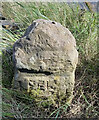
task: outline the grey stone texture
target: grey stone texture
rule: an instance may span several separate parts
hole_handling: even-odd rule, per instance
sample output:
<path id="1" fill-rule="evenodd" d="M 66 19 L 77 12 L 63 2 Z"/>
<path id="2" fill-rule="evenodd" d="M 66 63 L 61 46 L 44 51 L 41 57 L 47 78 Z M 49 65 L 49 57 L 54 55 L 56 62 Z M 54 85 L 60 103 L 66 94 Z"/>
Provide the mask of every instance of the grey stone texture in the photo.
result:
<path id="1" fill-rule="evenodd" d="M 66 99 L 72 96 L 73 94 L 74 85 L 75 81 L 75 71 L 78 60 L 78 53 L 76 49 L 76 43 L 75 39 L 69 30 L 61 25 L 61 24 L 54 21 L 40 19 L 33 21 L 33 22 L 27 29 L 23 37 L 16 41 L 13 47 L 13 57 L 15 68 L 14 86 L 16 89 L 25 90 L 29 92 L 33 90 L 35 91 L 39 90 L 40 91 L 39 96 L 50 97 L 54 100 L 58 99 L 62 99 Z M 54 97 L 59 96 L 56 98 Z M 62 95 L 62 98 L 60 98 Z"/>

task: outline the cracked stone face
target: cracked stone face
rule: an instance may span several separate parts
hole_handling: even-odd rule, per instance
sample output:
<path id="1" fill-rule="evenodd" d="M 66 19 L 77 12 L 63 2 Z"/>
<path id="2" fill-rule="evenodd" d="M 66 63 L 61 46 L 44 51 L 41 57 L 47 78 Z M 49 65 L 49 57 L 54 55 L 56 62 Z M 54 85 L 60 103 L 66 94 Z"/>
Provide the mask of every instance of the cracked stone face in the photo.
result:
<path id="1" fill-rule="evenodd" d="M 54 96 L 58 93 L 62 94 L 63 96 L 67 98 L 71 96 L 72 97 L 75 80 L 75 71 L 78 60 L 78 53 L 76 49 L 76 44 L 75 39 L 69 30 L 58 23 L 53 21 L 47 20 L 39 19 L 37 20 L 36 20 L 27 28 L 25 33 L 23 37 L 16 41 L 13 47 L 13 57 L 15 68 L 14 87 L 17 89 L 31 91 L 31 90 L 35 90 L 35 91 L 39 89 L 41 91 L 40 94 L 42 96 L 51 96 L 54 100 Z"/>

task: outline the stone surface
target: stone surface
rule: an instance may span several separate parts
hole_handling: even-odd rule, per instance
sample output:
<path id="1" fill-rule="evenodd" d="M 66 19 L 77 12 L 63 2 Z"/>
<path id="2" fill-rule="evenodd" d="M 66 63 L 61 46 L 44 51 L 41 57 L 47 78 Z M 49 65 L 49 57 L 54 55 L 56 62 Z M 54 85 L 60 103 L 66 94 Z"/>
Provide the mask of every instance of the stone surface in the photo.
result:
<path id="1" fill-rule="evenodd" d="M 54 99 L 52 100 L 60 99 L 61 95 L 65 100 L 73 95 L 73 91 L 75 80 L 75 71 L 78 60 L 78 53 L 76 49 L 76 44 L 75 39 L 69 30 L 60 24 L 53 21 L 47 20 L 39 19 L 35 21 L 27 28 L 27 29 L 23 37 L 16 41 L 13 47 L 13 56 L 15 68 L 14 87 L 18 89 L 25 90 L 29 92 L 33 90 L 37 91 L 38 89 L 40 92 L 39 96 L 43 96 L 47 97 L 49 96 Z"/>

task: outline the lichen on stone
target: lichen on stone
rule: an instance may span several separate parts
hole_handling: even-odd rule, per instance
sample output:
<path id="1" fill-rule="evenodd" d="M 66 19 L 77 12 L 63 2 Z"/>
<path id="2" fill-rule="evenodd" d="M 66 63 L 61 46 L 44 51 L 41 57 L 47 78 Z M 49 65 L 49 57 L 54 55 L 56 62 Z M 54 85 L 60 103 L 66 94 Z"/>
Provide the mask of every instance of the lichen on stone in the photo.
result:
<path id="1" fill-rule="evenodd" d="M 69 30 L 61 25 L 60 23 L 55 22 L 53 23 L 52 21 L 48 20 L 39 19 L 34 21 L 35 24 L 33 24 L 27 28 L 27 29 L 24 36 L 17 41 L 15 43 L 13 47 L 13 54 L 15 69 L 15 73 L 14 84 L 16 89 L 25 90 L 31 93 L 35 98 L 37 97 L 41 99 L 41 100 L 44 98 L 51 99 L 55 104 L 60 103 L 60 104 L 65 102 L 63 101 L 71 101 L 73 95 L 73 91 L 75 80 L 75 71 L 78 60 L 78 53 L 76 49 L 76 43 L 75 39 Z"/>

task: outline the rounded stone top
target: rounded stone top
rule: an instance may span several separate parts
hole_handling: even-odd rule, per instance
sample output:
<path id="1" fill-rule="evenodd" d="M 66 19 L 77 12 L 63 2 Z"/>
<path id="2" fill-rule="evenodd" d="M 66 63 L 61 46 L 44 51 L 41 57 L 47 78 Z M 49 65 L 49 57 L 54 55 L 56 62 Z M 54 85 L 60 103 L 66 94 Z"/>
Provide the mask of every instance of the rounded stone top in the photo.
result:
<path id="1" fill-rule="evenodd" d="M 14 43 L 14 54 L 15 64 L 17 68 L 21 69 L 21 68 L 38 71 L 49 71 L 53 73 L 54 72 L 63 72 L 67 70 L 72 70 L 72 72 L 75 68 L 78 60 L 78 53 L 76 49 L 76 43 L 75 39 L 69 30 L 61 25 L 61 24 L 54 21 L 40 19 L 33 21 L 33 23 L 27 28 L 25 33 L 24 36 Z"/>
<path id="2" fill-rule="evenodd" d="M 68 48 L 66 47 L 70 47 L 68 49 L 71 47 L 69 46 L 73 47 L 74 46 L 75 47 L 76 46 L 76 42 L 75 39 L 71 33 L 67 28 L 62 26 L 61 24 L 54 21 L 48 20 L 39 19 L 34 21 L 36 24 L 37 22 L 37 28 L 36 26 L 35 32 L 40 31 L 41 31 L 47 35 L 51 38 L 50 40 L 50 44 L 53 43 L 55 48 L 56 45 L 57 49 L 63 49 L 61 50 L 66 49 Z"/>

